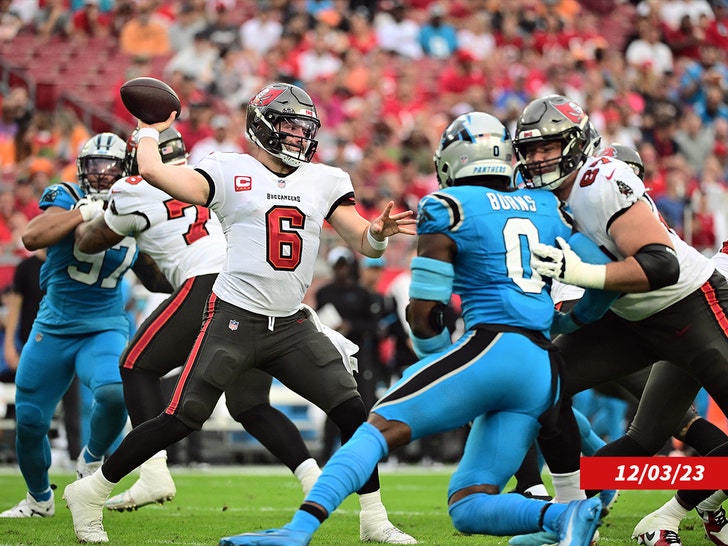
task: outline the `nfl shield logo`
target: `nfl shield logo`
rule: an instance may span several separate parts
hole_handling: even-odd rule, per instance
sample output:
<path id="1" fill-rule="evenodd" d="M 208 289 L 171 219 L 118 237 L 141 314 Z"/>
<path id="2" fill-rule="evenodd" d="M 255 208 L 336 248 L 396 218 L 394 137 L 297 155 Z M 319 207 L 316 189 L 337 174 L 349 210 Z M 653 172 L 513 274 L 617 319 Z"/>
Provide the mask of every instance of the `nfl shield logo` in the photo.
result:
<path id="1" fill-rule="evenodd" d="M 229 328 L 231 331 L 235 331 L 237 330 L 239 325 L 239 321 L 232 319 L 229 322 Z"/>

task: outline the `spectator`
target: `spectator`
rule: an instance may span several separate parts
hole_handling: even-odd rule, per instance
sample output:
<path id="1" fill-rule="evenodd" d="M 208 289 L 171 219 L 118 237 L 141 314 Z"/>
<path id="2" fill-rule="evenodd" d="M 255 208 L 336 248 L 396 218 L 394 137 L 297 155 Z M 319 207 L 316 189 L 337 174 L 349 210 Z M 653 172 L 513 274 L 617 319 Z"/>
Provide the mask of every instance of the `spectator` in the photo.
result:
<path id="1" fill-rule="evenodd" d="M 15 197 L 14 209 L 21 213 L 28 221 L 40 214 L 41 210 L 38 205 L 40 196 L 42 192 L 37 189 L 30 177 L 22 177 L 18 179 L 14 188 L 14 199 Z"/>
<path id="2" fill-rule="evenodd" d="M 446 59 L 453 55 L 458 48 L 457 35 L 455 28 L 446 20 L 447 13 L 445 7 L 437 1 L 428 8 L 429 20 L 420 28 L 419 35 L 419 39 L 420 45 L 423 51 L 427 56 L 440 59 Z"/>
<path id="3" fill-rule="evenodd" d="M 638 38 L 630 43 L 627 47 L 625 53 L 625 57 L 627 64 L 635 70 L 647 66 L 652 73 L 659 76 L 664 74 L 673 72 L 674 68 L 672 52 L 668 45 L 661 41 L 660 31 L 658 27 L 654 26 L 653 21 L 646 17 L 641 17 L 637 24 L 638 34 Z"/>
<path id="4" fill-rule="evenodd" d="M 192 43 L 174 54 L 164 67 L 163 76 L 168 82 L 175 71 L 194 78 L 196 86 L 200 88 L 207 88 L 213 81 L 213 67 L 219 56 L 219 49 L 211 42 L 209 31 L 203 30 L 195 33 Z"/>
<path id="5" fill-rule="evenodd" d="M 334 76 L 341 67 L 342 63 L 341 58 L 331 50 L 331 40 L 333 32 L 329 26 L 321 22 L 316 25 L 310 41 L 310 47 L 303 50 L 298 57 L 299 71 L 299 79 L 304 83 L 308 83 L 320 78 L 329 78 Z"/>
<path id="6" fill-rule="evenodd" d="M 245 49 L 254 51 L 261 56 L 271 49 L 277 43 L 281 36 L 283 29 L 278 12 L 274 10 L 270 2 L 266 0 L 258 3 L 258 8 L 253 17 L 247 20 L 241 25 L 239 39 L 241 46 Z"/>
<path id="7" fill-rule="evenodd" d="M 195 35 L 199 32 L 204 30 L 207 24 L 206 18 L 200 16 L 189 2 L 184 2 L 178 13 L 176 18 L 170 25 L 168 29 L 168 34 L 170 45 L 172 51 L 180 51 L 192 44 Z"/>
<path id="8" fill-rule="evenodd" d="M 707 158 L 712 152 L 714 144 L 714 134 L 711 127 L 702 123 L 699 115 L 689 109 L 683 116 L 675 133 L 674 139 L 677 144 L 678 151 L 686 160 L 690 168 L 696 173 L 700 173 Z"/>
<path id="9" fill-rule="evenodd" d="M 189 164 L 194 165 L 204 157 L 213 151 L 242 153 L 243 151 L 239 144 L 235 140 L 231 138 L 230 118 L 225 115 L 217 115 L 211 119 L 210 125 L 214 132 L 212 136 L 204 138 L 198 142 L 191 148 L 189 158 Z"/>
<path id="10" fill-rule="evenodd" d="M 46 0 L 45 4 L 37 14 L 34 23 L 36 33 L 40 36 L 46 38 L 56 37 L 65 38 L 71 35 L 73 29 L 70 10 L 68 10 L 65 4 L 65 0 Z"/>
<path id="11" fill-rule="evenodd" d="M 180 133 L 188 149 L 192 149 L 199 141 L 213 136 L 214 132 L 210 124 L 213 113 L 212 104 L 209 98 L 203 93 L 197 93 L 191 97 L 186 110 L 186 116 L 176 122 L 175 127 Z"/>
<path id="12" fill-rule="evenodd" d="M 171 51 L 167 27 L 154 18 L 154 0 L 137 0 L 136 5 L 136 11 L 133 17 L 125 23 L 120 30 L 119 44 L 120 50 L 129 55 L 155 57 L 168 55 Z"/>
<path id="13" fill-rule="evenodd" d="M 100 0 L 84 0 L 83 7 L 72 14 L 72 22 L 74 37 L 98 38 L 110 35 L 112 26 L 110 14 L 100 12 L 99 4 Z"/>
<path id="14" fill-rule="evenodd" d="M 665 193 L 655 198 L 654 200 L 657 207 L 668 226 L 676 231 L 680 237 L 684 236 L 685 219 L 687 200 L 687 186 L 684 173 L 677 169 L 668 169 L 665 180 L 666 186 Z"/>
<path id="15" fill-rule="evenodd" d="M 14 7 L 12 4 L 12 0 L 0 0 L 0 43 L 11 41 L 18 34 L 25 24 L 19 12 Z"/>
<path id="16" fill-rule="evenodd" d="M 494 37 L 491 31 L 490 15 L 485 11 L 477 11 L 465 19 L 456 31 L 456 37 L 459 50 L 465 51 L 478 60 L 482 60 L 488 57 L 494 50 L 496 46 Z"/>
<path id="17" fill-rule="evenodd" d="M 686 64 L 680 77 L 678 90 L 680 99 L 689 105 L 704 103 L 706 99 L 704 90 L 710 84 L 718 84 L 723 90 L 728 89 L 728 68 L 721 59 L 722 51 L 712 43 L 707 42 L 701 45 L 699 59 L 695 61 L 690 61 Z"/>
<path id="18" fill-rule="evenodd" d="M 351 13 L 349 20 L 349 30 L 347 34 L 349 42 L 349 49 L 354 49 L 365 55 L 379 47 L 379 43 L 377 35 L 371 23 L 371 12 L 364 6 L 360 6 Z"/>
<path id="19" fill-rule="evenodd" d="M 726 103 L 724 91 L 719 83 L 712 83 L 705 86 L 703 91 L 705 94 L 705 101 L 695 104 L 695 112 L 700 118 L 703 124 L 711 127 L 717 119 L 724 119 L 728 120 L 728 104 Z"/>
<path id="20" fill-rule="evenodd" d="M 422 58 L 423 52 L 419 40 L 420 26 L 416 21 L 408 17 L 403 3 L 397 0 L 393 0 L 389 10 L 380 12 L 374 17 L 374 27 L 380 47 L 384 50 L 396 53 L 408 59 L 416 60 Z"/>

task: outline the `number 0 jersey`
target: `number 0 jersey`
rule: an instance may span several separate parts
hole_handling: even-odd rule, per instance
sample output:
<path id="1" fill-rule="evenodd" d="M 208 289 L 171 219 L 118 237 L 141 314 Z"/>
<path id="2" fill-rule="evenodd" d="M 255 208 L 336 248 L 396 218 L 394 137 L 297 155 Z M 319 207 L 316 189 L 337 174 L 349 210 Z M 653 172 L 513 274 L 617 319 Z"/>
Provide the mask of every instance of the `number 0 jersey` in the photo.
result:
<path id="1" fill-rule="evenodd" d="M 172 286 L 177 289 L 186 279 L 200 275 L 219 273 L 225 260 L 226 242 L 218 219 L 207 208 L 178 201 L 159 189 L 154 187 L 137 175 L 117 180 L 111 188 L 109 205 L 106 210 L 104 218 L 108 226 L 118 234 L 136 238 L 139 249 L 151 256 Z"/>
<path id="2" fill-rule="evenodd" d="M 611 223 L 624 211 L 639 200 L 645 201 L 656 216 L 660 216 L 654 203 L 647 194 L 642 181 L 626 163 L 610 157 L 602 157 L 589 159 L 579 172 L 567 201 L 570 212 L 574 218 L 576 228 L 617 260 L 624 259 L 608 232 Z M 666 227 L 679 259 L 680 275 L 676 284 L 648 292 L 627 294 L 619 298 L 612 307 L 613 311 L 623 318 L 633 321 L 641 320 L 679 301 L 705 283 L 715 270 L 714 263 L 682 240 L 673 230 Z"/>
<path id="3" fill-rule="evenodd" d="M 560 208 L 558 199 L 549 191 L 520 190 L 505 192 L 477 186 L 455 186 L 426 195 L 419 203 L 417 231 L 419 235 L 441 233 L 451 238 L 457 246 L 457 253 L 455 257 L 453 291 L 461 296 L 462 308 L 467 330 L 478 324 L 497 324 L 514 326 L 542 332 L 550 339 L 549 331 L 553 316 L 553 303 L 549 294 L 549 286 L 530 266 L 531 257 L 530 248 L 538 242 L 554 245 L 557 235 L 567 240 L 572 232 L 571 221 Z"/>
<path id="4" fill-rule="evenodd" d="M 286 177 L 275 174 L 251 156 L 245 154 L 214 152 L 201 160 L 195 167 L 211 184 L 210 208 L 218 215 L 227 239 L 228 257 L 212 291 L 224 301 L 257 314 L 272 316 L 289 316 L 300 309 L 303 298 L 312 281 L 323 223 L 340 204 L 354 205 L 354 194 L 350 176 L 341 169 L 321 164 L 304 163 Z"/>
<path id="5" fill-rule="evenodd" d="M 81 334 L 109 330 L 122 330 L 126 333 L 129 327 L 124 308 L 124 303 L 121 291 L 121 279 L 137 258 L 136 240 L 128 237 L 106 251 L 94 254 L 84 254 L 75 245 L 73 230 L 59 242 L 48 247 L 46 260 L 40 270 L 40 288 L 44 293 L 34 325 L 42 329 L 58 334 Z M 70 211 L 84 194 L 76 184 L 58 183 L 45 189 L 39 202 L 40 208 L 44 210 L 53 205 Z"/>

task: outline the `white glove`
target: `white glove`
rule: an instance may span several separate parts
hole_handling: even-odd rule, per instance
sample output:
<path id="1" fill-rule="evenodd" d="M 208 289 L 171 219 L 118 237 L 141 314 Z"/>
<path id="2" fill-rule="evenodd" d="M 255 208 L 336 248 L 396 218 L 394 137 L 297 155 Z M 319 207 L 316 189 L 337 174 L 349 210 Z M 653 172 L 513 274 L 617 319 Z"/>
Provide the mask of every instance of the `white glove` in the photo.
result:
<path id="1" fill-rule="evenodd" d="M 84 197 L 75 204 L 74 209 L 79 210 L 85 223 L 103 214 L 105 202 L 100 199 L 96 199 L 92 197 Z"/>
<path id="2" fill-rule="evenodd" d="M 568 284 L 589 288 L 603 289 L 606 279 L 606 266 L 586 263 L 575 253 L 563 238 L 557 237 L 556 242 L 559 246 L 555 247 L 541 243 L 536 244 L 532 249 L 532 256 L 531 265 L 534 270 L 541 275 L 557 279 Z"/>

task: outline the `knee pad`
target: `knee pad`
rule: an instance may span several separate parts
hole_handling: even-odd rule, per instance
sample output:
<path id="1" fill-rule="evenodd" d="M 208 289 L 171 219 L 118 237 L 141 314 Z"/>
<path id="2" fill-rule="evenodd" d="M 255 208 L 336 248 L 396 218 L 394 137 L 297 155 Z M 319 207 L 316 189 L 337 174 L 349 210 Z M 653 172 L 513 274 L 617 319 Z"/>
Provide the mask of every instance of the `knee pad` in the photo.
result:
<path id="1" fill-rule="evenodd" d="M 112 383 L 97 387 L 93 392 L 94 401 L 98 404 L 108 407 L 116 407 L 126 409 L 122 383 Z"/>
<path id="2" fill-rule="evenodd" d="M 25 403 L 17 404 L 15 409 L 16 413 L 16 424 L 19 437 L 33 437 L 42 438 L 47 434 L 50 428 L 50 420 L 44 419 L 41 408 L 33 404 Z"/>
<path id="3" fill-rule="evenodd" d="M 355 397 L 349 399 L 335 407 L 329 412 L 328 416 L 335 424 L 341 433 L 342 443 L 346 442 L 354 433 L 359 426 L 366 421 L 367 416 L 367 412 L 361 397 Z"/>

